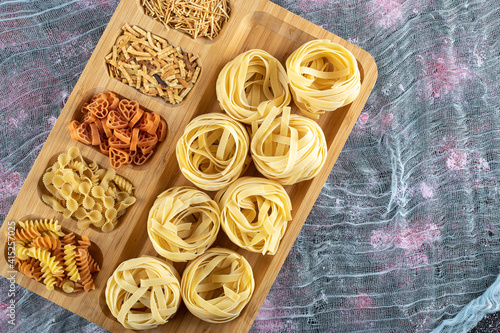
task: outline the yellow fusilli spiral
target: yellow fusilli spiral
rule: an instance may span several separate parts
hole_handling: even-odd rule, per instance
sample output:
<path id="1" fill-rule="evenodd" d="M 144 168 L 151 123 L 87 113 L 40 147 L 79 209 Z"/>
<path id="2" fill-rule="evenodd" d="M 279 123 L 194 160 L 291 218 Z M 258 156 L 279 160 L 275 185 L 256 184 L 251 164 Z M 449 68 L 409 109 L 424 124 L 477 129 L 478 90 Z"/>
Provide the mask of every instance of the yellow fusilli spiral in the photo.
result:
<path id="1" fill-rule="evenodd" d="M 39 220 L 29 220 L 22 222 L 23 221 L 18 222 L 20 226 L 24 229 L 35 227 L 41 232 L 48 231 L 48 232 L 52 232 L 56 235 L 60 237 L 64 236 L 64 234 L 61 230 L 61 226 L 60 226 L 58 221 L 53 219 L 41 219 Z M 54 237 L 56 236 L 51 236 Z"/>
<path id="2" fill-rule="evenodd" d="M 21 241 L 15 241 L 15 256 L 21 260 L 26 260 L 30 258 L 28 254 L 29 252 L 29 248 L 25 247 L 25 243 Z"/>
<path id="3" fill-rule="evenodd" d="M 64 252 L 65 256 L 64 257 L 65 269 L 70 280 L 74 281 L 75 282 L 79 280 L 80 280 L 80 276 L 75 257 L 76 257 L 76 253 L 75 251 L 76 247 L 72 245 L 65 245 L 64 248 Z"/>
<path id="4" fill-rule="evenodd" d="M 126 192 L 130 195 L 133 195 L 134 189 L 134 187 L 132 183 L 123 177 L 119 175 L 115 175 L 113 179 L 113 180 L 116 184 L 121 190 Z"/>
<path id="5" fill-rule="evenodd" d="M 53 275 L 59 275 L 65 273 L 59 262 L 55 260 L 55 256 L 54 258 L 49 251 L 39 248 L 35 248 L 33 247 L 29 249 L 28 255 L 33 258 L 39 260 L 42 268 L 47 267 Z"/>

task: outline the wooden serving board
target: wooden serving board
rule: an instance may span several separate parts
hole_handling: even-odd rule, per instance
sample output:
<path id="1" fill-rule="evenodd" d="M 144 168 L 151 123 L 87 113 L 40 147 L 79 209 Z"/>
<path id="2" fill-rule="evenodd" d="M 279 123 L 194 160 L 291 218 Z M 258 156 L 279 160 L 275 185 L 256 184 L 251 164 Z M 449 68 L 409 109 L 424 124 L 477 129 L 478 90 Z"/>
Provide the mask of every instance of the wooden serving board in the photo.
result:
<path id="1" fill-rule="evenodd" d="M 252 299 L 237 319 L 224 324 L 210 324 L 196 318 L 182 305 L 175 317 L 166 324 L 155 329 L 173 332 L 244 332 L 248 331 L 318 196 L 376 81 L 377 71 L 373 58 L 364 50 L 266 0 L 230 0 L 231 13 L 219 36 L 213 41 L 203 38 L 193 39 L 178 31 L 166 29 L 163 24 L 144 14 L 139 0 L 122 0 L 116 10 L 57 121 L 6 218 L 0 233 L 0 243 L 4 245 L 7 222 L 43 218 L 59 219 L 64 231 L 88 236 L 93 243 L 91 251 L 102 268 L 95 281 L 96 290 L 88 293 L 66 294 L 59 290 L 50 291 L 41 283 L 17 273 L 16 283 L 77 314 L 111 331 L 120 332 L 125 330 L 111 314 L 107 307 L 104 294 L 107 280 L 121 261 L 147 254 L 157 256 L 147 235 L 146 225 L 148 212 L 157 195 L 172 186 L 191 185 L 180 172 L 175 155 L 175 145 L 189 121 L 198 115 L 209 112 L 221 112 L 216 98 L 215 87 L 217 76 L 225 64 L 244 51 L 256 48 L 269 52 L 284 64 L 288 56 L 305 42 L 315 39 L 329 39 L 344 46 L 353 53 L 357 60 L 361 75 L 361 93 L 354 102 L 333 112 L 322 115 L 318 121 L 325 134 L 328 148 L 327 161 L 320 174 L 312 180 L 285 187 L 291 198 L 293 219 L 289 224 L 278 251 L 274 256 L 257 254 L 243 250 L 232 244 L 222 230 L 214 246 L 226 247 L 243 254 L 253 268 L 256 288 Z M 64 218 L 42 202 L 41 195 L 44 190 L 41 178 L 46 168 L 53 164 L 59 154 L 76 145 L 86 159 L 95 160 L 101 167 L 110 168 L 109 159 L 93 148 L 71 140 L 67 124 L 78 117 L 80 107 L 95 94 L 110 90 L 126 98 L 136 100 L 146 109 L 159 113 L 168 123 L 169 131 L 166 141 L 159 145 L 152 159 L 142 166 L 126 166 L 119 169 L 118 173 L 132 181 L 136 188 L 137 201 L 121 219 L 117 228 L 108 234 L 94 229 L 78 230 L 75 220 Z M 172 44 L 200 56 L 201 74 L 194 88 L 180 105 L 171 106 L 158 97 L 149 97 L 109 76 L 104 58 L 110 51 L 125 23 L 139 26 L 166 39 Z M 7 245 L 0 262 L 0 274 L 10 276 L 7 261 Z M 249 168 L 246 175 L 258 174 L 254 168 Z M 185 264 L 175 264 L 181 275 Z M 293 112 L 298 113 L 298 109 L 293 105 Z"/>

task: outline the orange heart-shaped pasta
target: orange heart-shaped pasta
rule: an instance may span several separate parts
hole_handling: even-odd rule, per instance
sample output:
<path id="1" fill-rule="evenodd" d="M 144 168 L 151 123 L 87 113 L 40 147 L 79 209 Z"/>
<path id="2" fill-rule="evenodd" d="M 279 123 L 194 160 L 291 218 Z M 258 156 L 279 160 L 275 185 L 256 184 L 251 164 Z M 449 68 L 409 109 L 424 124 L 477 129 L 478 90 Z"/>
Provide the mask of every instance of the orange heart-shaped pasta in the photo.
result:
<path id="1" fill-rule="evenodd" d="M 142 165 L 153 155 L 154 151 L 150 151 L 149 153 L 145 154 L 142 153 L 139 149 L 133 159 L 133 163 L 138 166 Z"/>
<path id="2" fill-rule="evenodd" d="M 108 111 L 109 104 L 106 98 L 99 98 L 94 101 L 87 107 L 89 111 L 99 118 L 104 118 L 108 115 L 109 109 Z"/>
<path id="3" fill-rule="evenodd" d="M 106 122 L 106 124 L 110 129 L 124 128 L 128 126 L 128 121 L 124 118 L 120 112 L 116 110 L 113 110 L 109 112 Z"/>
<path id="4" fill-rule="evenodd" d="M 132 130 L 128 128 L 120 128 L 114 130 L 114 135 L 123 142 L 129 144 L 130 144 L 132 135 Z"/>
<path id="5" fill-rule="evenodd" d="M 131 101 L 124 99 L 119 102 L 118 108 L 124 117 L 129 123 L 130 121 L 138 111 L 139 107 L 139 104 L 135 101 Z"/>
<path id="6" fill-rule="evenodd" d="M 110 147 L 118 149 L 122 149 L 129 148 L 130 146 L 129 142 L 128 144 L 122 141 L 115 136 L 113 136 L 108 139 L 109 145 Z"/>
<path id="7" fill-rule="evenodd" d="M 113 110 L 117 108 L 119 104 L 119 98 L 112 92 L 108 92 L 107 94 L 106 92 L 106 97 L 109 104 L 108 109 L 109 110 Z"/>
<path id="8" fill-rule="evenodd" d="M 161 142 L 165 140 L 168 131 L 168 127 L 166 121 L 162 118 L 161 117 L 160 122 L 156 134 L 158 138 L 158 141 Z"/>

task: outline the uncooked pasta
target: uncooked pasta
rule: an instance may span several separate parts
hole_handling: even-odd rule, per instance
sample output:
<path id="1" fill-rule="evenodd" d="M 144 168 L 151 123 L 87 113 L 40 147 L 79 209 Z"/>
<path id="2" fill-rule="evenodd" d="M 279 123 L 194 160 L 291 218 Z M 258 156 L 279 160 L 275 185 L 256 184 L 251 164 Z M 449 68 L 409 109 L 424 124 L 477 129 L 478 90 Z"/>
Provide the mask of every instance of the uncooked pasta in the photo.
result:
<path id="1" fill-rule="evenodd" d="M 286 64 L 287 73 L 290 81 L 290 87 L 295 102 L 304 114 L 313 118 L 317 118 L 326 111 L 333 111 L 352 102 L 358 95 L 360 91 L 360 73 L 354 55 L 344 47 L 329 40 L 313 40 L 306 43 L 299 48 L 287 59 Z"/>
<path id="2" fill-rule="evenodd" d="M 191 260 L 202 254 L 212 245 L 216 238 L 220 227 L 219 217 L 220 213 L 218 205 L 205 193 L 196 189 L 188 187 L 174 187 L 162 193 L 158 196 L 150 210 L 148 218 L 148 231 L 149 237 L 154 247 L 159 254 L 170 260 L 178 262 Z"/>
<path id="3" fill-rule="evenodd" d="M 267 52 L 262 50 L 254 49 L 245 52 L 239 55 L 234 59 L 225 65 L 218 77 L 216 87 L 217 97 L 221 107 L 225 111 L 234 119 L 244 123 L 249 124 L 256 121 L 261 123 L 273 107 L 282 108 L 290 103 L 291 97 L 288 85 L 288 78 L 285 70 L 279 61 Z"/>
<path id="4" fill-rule="evenodd" d="M 292 218 L 291 213 L 292 207 L 290 199 L 283 187 L 275 181 L 258 177 L 242 177 L 225 189 L 218 192 L 215 198 L 221 210 L 221 226 L 232 242 L 246 250 L 264 254 L 275 254 L 286 230 L 287 224 Z"/>
<path id="5" fill-rule="evenodd" d="M 212 248 L 188 264 L 184 271 L 181 282 L 182 297 L 186 306 L 191 313 L 202 320 L 212 323 L 222 323 L 230 321 L 236 318 L 251 299 L 255 287 L 255 283 L 252 268 L 246 259 L 241 255 L 231 250 L 223 248 Z"/>

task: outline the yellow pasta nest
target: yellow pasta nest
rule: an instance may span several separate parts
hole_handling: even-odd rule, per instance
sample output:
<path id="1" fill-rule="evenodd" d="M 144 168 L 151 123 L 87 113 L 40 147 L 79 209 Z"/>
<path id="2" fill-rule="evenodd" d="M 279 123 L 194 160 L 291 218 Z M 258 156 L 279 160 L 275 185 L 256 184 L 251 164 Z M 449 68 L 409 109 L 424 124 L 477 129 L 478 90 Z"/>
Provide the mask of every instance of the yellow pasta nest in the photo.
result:
<path id="1" fill-rule="evenodd" d="M 292 207 L 290 199 L 283 187 L 275 181 L 257 177 L 242 177 L 227 188 L 218 192 L 215 198 L 221 210 L 221 225 L 223 230 L 236 245 L 249 251 L 265 254 L 275 254 L 286 229 L 288 221 L 292 219 L 291 213 Z"/>
<path id="2" fill-rule="evenodd" d="M 251 160 L 248 154 L 249 138 L 244 126 L 223 113 L 208 113 L 197 117 L 188 124 L 176 147 L 176 154 L 180 169 L 184 176 L 200 188 L 209 191 L 220 190 L 233 182 L 245 171 Z"/>
<path id="3" fill-rule="evenodd" d="M 311 179 L 317 175 L 325 163 L 327 156 L 327 146 L 323 131 L 315 121 L 298 115 L 290 115 L 290 107 L 284 107 L 282 117 L 277 117 L 281 111 L 275 107 L 263 123 L 253 132 L 250 149 L 252 158 L 257 169 L 266 177 L 277 181 L 283 185 L 291 185 L 306 180 Z"/>
<path id="4" fill-rule="evenodd" d="M 176 312 L 180 304 L 181 296 L 179 280 L 179 275 L 173 266 L 165 261 L 152 257 L 144 256 L 125 261 L 120 264 L 108 280 L 105 293 L 106 297 L 106 302 L 111 312 L 125 328 L 137 330 L 151 329 L 167 322 Z"/>
<path id="5" fill-rule="evenodd" d="M 174 187 L 160 194 L 157 198 L 149 212 L 148 221 L 148 233 L 154 247 L 159 254 L 173 261 L 189 261 L 204 253 L 214 242 L 220 228 L 219 216 L 220 212 L 217 203 L 210 198 L 207 194 L 193 188 L 187 187 Z"/>
<path id="6" fill-rule="evenodd" d="M 272 107 L 283 107 L 289 104 L 291 100 L 288 84 L 288 78 L 285 70 L 279 61 L 265 51 L 254 49 L 240 54 L 236 58 L 225 65 L 218 77 L 216 88 L 217 97 L 222 109 L 224 110 L 234 119 L 247 124 L 257 121 L 262 122 L 266 115 L 271 111 Z"/>
<path id="7" fill-rule="evenodd" d="M 286 66 L 287 72 L 290 82 L 290 88 L 296 104 L 305 115 L 316 118 L 325 111 L 333 111 L 352 102 L 358 95 L 360 91 L 360 74 L 356 60 L 352 53 L 340 45 L 327 40 L 313 40 L 301 46 L 287 59 Z"/>
<path id="8" fill-rule="evenodd" d="M 235 319 L 249 302 L 254 292 L 255 284 L 252 268 L 246 259 L 236 252 L 223 248 L 211 248 L 202 255 L 188 264 L 183 273 L 181 283 L 182 297 L 186 306 L 191 313 L 202 320 L 212 323 L 223 323 Z"/>

